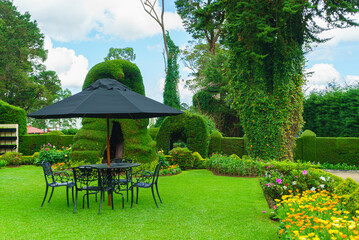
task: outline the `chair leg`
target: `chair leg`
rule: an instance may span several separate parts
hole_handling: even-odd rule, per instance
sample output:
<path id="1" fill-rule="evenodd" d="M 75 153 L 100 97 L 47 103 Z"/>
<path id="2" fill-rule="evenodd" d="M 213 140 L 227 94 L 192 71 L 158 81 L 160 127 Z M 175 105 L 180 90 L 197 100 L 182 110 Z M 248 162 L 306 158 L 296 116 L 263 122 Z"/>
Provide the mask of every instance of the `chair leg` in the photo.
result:
<path id="1" fill-rule="evenodd" d="M 133 206 L 133 188 L 131 185 L 131 209 Z"/>
<path id="2" fill-rule="evenodd" d="M 68 187 L 66 187 L 66 191 L 67 203 L 68 208 L 69 207 L 69 203 L 68 192 Z"/>
<path id="3" fill-rule="evenodd" d="M 75 213 L 77 205 L 78 193 L 77 189 L 76 191 L 75 198 L 74 211 L 73 213 Z"/>
<path id="4" fill-rule="evenodd" d="M 52 189 L 50 197 L 48 201 L 48 203 L 49 203 L 52 197 L 54 191 L 54 187 L 52 187 Z"/>
<path id="5" fill-rule="evenodd" d="M 42 208 L 45 201 L 47 194 L 48 190 L 48 186 L 46 185 L 45 195 L 43 201 L 41 205 Z"/>
<path id="6" fill-rule="evenodd" d="M 161 203 L 162 203 L 162 201 L 159 194 L 157 182 L 155 185 L 157 193 L 158 196 Z"/>
<path id="7" fill-rule="evenodd" d="M 155 198 L 153 186 L 152 184 L 151 189 L 153 198 L 155 203 L 158 209 L 158 205 Z"/>
<path id="8" fill-rule="evenodd" d="M 136 196 L 136 204 L 138 204 L 138 199 L 139 191 L 139 187 L 136 187 L 136 193 L 137 191 Z"/>
<path id="9" fill-rule="evenodd" d="M 87 190 L 87 207 L 89 210 L 89 192 Z"/>
<path id="10" fill-rule="evenodd" d="M 104 195 L 102 191 L 100 193 L 100 201 L 99 214 L 100 216 L 102 204 L 103 195 Z"/>

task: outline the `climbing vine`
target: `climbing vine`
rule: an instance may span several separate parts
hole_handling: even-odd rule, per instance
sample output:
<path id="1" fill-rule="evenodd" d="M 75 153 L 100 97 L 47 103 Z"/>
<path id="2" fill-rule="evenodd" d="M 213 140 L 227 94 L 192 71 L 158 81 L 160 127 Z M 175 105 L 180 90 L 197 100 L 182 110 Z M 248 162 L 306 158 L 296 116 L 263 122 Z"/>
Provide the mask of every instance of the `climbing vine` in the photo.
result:
<path id="1" fill-rule="evenodd" d="M 304 55 L 307 50 L 308 43 L 326 41 L 317 37 L 317 34 L 324 30 L 314 21 L 314 17 L 323 18 L 330 26 L 339 27 L 358 25 L 345 16 L 345 14 L 358 12 L 358 1 L 331 1 L 273 0 L 244 0 L 236 1 L 224 0 L 226 11 L 226 23 L 224 40 L 232 55 L 232 69 L 235 73 L 234 77 L 230 80 L 231 90 L 229 97 L 232 101 L 232 106 L 238 110 L 241 122 L 245 133 L 247 150 L 252 157 L 281 159 L 286 158 L 293 159 L 293 153 L 295 146 L 295 139 L 303 125 L 303 101 L 302 86 L 304 82 L 303 68 L 304 64 Z"/>

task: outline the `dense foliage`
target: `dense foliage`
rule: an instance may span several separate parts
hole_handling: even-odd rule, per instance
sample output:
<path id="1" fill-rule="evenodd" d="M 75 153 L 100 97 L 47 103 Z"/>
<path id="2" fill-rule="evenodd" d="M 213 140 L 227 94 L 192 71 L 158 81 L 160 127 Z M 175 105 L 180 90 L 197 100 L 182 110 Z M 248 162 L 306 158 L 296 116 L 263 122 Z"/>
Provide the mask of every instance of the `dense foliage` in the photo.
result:
<path id="1" fill-rule="evenodd" d="M 115 154 L 116 144 L 123 140 L 123 157 L 132 159 L 142 163 L 153 161 L 156 157 L 155 143 L 151 138 L 147 131 L 148 119 L 139 119 L 135 120 L 127 119 L 110 119 L 110 134 L 114 139 L 121 138 L 122 133 L 122 139 L 117 139 L 118 141 L 111 142 L 110 148 L 112 157 L 115 157 Z M 76 134 L 74 139 L 72 159 L 77 162 L 85 160 L 89 162 L 98 162 L 104 155 L 106 148 L 106 119 L 84 118 L 82 123 L 83 127 Z M 138 93 L 144 95 L 145 93 L 141 72 L 136 65 L 128 61 L 120 59 L 105 61 L 94 66 L 88 73 L 83 84 L 83 88 L 85 88 L 97 80 L 103 78 L 111 78 L 119 81 L 133 90 Z"/>
<path id="2" fill-rule="evenodd" d="M 329 26 L 342 27 L 357 25 L 347 15 L 358 12 L 358 1 L 323 1 L 319 0 L 307 1 L 254 1 L 242 0 L 240 1 L 224 1 L 226 12 L 226 33 L 224 40 L 232 55 L 232 64 L 235 77 L 231 81 L 233 105 L 239 112 L 241 122 L 248 140 L 247 149 L 250 155 L 254 157 L 279 159 L 286 158 L 292 159 L 295 145 L 295 139 L 303 124 L 302 114 L 303 108 L 302 103 L 303 99 L 302 86 L 304 81 L 303 74 L 304 56 L 306 44 L 313 42 L 322 42 L 317 36 L 323 29 L 316 24 L 315 17 L 323 19 Z"/>
<path id="3" fill-rule="evenodd" d="M 205 120 L 201 115 L 187 112 L 178 116 L 172 117 L 167 117 L 163 122 L 157 135 L 157 147 L 159 150 L 163 150 L 166 154 L 172 149 L 173 145 L 176 141 L 180 140 L 188 145 L 187 147 L 192 151 L 198 152 L 201 156 L 206 157 L 208 153 L 209 137 L 209 130 Z"/>
<path id="4" fill-rule="evenodd" d="M 318 137 L 359 137 L 359 86 L 355 86 L 347 89 L 334 89 L 330 91 L 316 92 L 312 92 L 304 101 L 304 110 L 303 117 L 305 122 L 304 128 L 314 131 Z"/>
<path id="5" fill-rule="evenodd" d="M 163 95 L 163 101 L 166 105 L 170 106 L 179 110 L 180 108 L 180 102 L 178 90 L 179 72 L 178 57 L 179 51 L 179 47 L 175 45 L 171 38 L 170 37 L 168 31 L 166 34 L 166 40 L 169 52 L 169 57 L 167 60 L 167 71 Z"/>
<path id="6" fill-rule="evenodd" d="M 41 63 L 47 58 L 47 52 L 43 49 L 44 40 L 44 36 L 40 31 L 37 25 L 36 21 L 31 21 L 31 15 L 27 12 L 21 14 L 13 4 L 12 1 L 2 0 L 0 3 L 0 93 L 0 99 L 12 105 L 18 106 L 28 111 L 32 111 L 37 110 L 52 103 L 56 100 L 62 99 L 67 92 L 62 90 L 60 81 L 54 71 L 47 71 L 45 66 Z"/>
<path id="7" fill-rule="evenodd" d="M 122 59 L 133 62 L 136 58 L 136 54 L 134 54 L 134 52 L 133 48 L 129 47 L 125 48 L 114 48 L 110 47 L 108 55 L 104 58 L 105 61 L 118 59 Z"/>
<path id="8" fill-rule="evenodd" d="M 18 132 L 19 136 L 24 135 L 27 133 L 27 128 L 26 115 L 25 110 L 19 107 L 16 107 L 9 104 L 0 100 L 0 124 L 18 124 Z"/>

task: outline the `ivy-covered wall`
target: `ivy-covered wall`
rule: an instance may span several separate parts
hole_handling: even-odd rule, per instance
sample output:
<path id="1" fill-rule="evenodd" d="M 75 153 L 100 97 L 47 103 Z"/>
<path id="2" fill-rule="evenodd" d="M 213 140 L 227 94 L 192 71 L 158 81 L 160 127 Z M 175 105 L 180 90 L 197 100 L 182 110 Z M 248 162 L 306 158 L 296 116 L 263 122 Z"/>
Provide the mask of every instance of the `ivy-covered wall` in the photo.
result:
<path id="1" fill-rule="evenodd" d="M 132 159 L 137 162 L 152 162 L 156 157 L 156 144 L 147 132 L 148 119 L 128 120 L 130 119 L 110 119 L 110 135 L 114 124 L 119 124 L 123 137 L 123 157 Z M 103 156 L 106 149 L 106 119 L 95 119 L 85 118 L 82 123 L 83 127 L 78 132 L 75 136 L 74 140 L 72 157 L 74 161 L 83 161 L 95 163 Z M 109 78 L 117 80 L 130 88 L 134 91 L 145 96 L 145 92 L 141 73 L 137 66 L 129 61 L 117 59 L 103 62 L 96 65 L 88 72 L 83 85 L 83 89 L 87 87 L 99 79 L 105 78 Z"/>
<path id="2" fill-rule="evenodd" d="M 27 129 L 26 114 L 25 110 L 19 107 L 14 106 L 7 103 L 1 100 L 0 101 L 0 124 L 18 124 L 19 128 L 18 132 L 19 136 L 25 135 L 27 133 Z"/>
<path id="3" fill-rule="evenodd" d="M 159 150 L 161 149 L 167 154 L 169 151 L 170 142 L 179 138 L 186 141 L 189 149 L 194 152 L 198 152 L 201 156 L 205 157 L 208 155 L 209 139 L 210 139 L 209 130 L 205 120 L 202 116 L 194 113 L 185 112 L 185 113 L 178 116 L 166 117 L 161 126 L 158 133 L 157 138 L 157 147 Z"/>

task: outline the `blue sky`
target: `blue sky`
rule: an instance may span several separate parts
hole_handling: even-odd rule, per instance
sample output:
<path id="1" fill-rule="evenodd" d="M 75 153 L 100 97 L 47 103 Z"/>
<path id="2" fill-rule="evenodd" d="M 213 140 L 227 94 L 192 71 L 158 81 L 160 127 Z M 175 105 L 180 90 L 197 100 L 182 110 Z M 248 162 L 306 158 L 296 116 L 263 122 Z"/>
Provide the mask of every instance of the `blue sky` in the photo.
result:
<path id="1" fill-rule="evenodd" d="M 49 70 L 54 70 L 58 73 L 64 88 L 69 88 L 73 94 L 81 90 L 81 87 L 88 70 L 96 64 L 102 62 L 111 47 L 119 48 L 132 47 L 136 55 L 135 62 L 142 72 L 146 93 L 150 97 L 162 102 L 162 97 L 164 78 L 163 41 L 159 25 L 145 13 L 139 0 L 45 0 L 14 0 L 14 4 L 20 12 L 28 11 L 37 22 L 40 29 L 45 34 L 45 47 L 48 51 L 48 59 L 45 64 Z M 323 37 L 334 37 L 330 41 L 317 47 L 310 53 L 306 55 L 307 62 L 305 68 L 314 74 L 308 77 L 308 82 L 305 88 L 307 92 L 316 89 L 324 89 L 328 82 L 334 81 L 342 85 L 359 83 L 359 28 L 333 30 L 323 33 Z M 180 48 L 184 48 L 191 37 L 185 32 L 180 18 L 175 11 L 174 0 L 165 0 L 165 25 L 172 39 Z M 190 104 L 193 93 L 184 87 L 184 81 L 180 81 L 179 88 L 181 101 Z M 187 79 L 188 72 L 181 62 L 181 79 Z M 359 16 L 354 17 L 359 21 Z"/>

